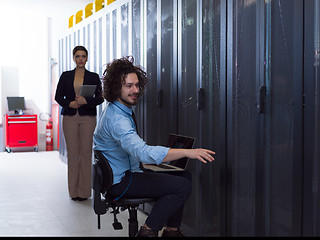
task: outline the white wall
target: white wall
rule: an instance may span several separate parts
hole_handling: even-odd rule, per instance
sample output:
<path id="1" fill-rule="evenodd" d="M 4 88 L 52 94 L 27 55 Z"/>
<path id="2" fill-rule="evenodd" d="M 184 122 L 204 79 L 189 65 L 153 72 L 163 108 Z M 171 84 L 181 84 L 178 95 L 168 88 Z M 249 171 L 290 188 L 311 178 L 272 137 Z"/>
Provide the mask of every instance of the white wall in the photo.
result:
<path id="1" fill-rule="evenodd" d="M 34 114 L 47 113 L 50 109 L 50 92 L 51 86 L 49 86 L 49 63 L 51 58 L 58 63 L 58 42 L 62 33 L 64 33 L 68 27 L 69 19 L 70 15 L 75 15 L 77 11 L 84 10 L 86 5 L 94 0 L 0 0 L 0 7 L 1 11 L 0 18 L 0 70 L 1 68 L 0 84 L 1 116 L 7 112 L 6 97 L 10 95 L 24 96 L 26 101 L 26 107 L 33 109 Z M 46 122 L 39 121 L 38 127 L 39 137 L 39 150 L 45 150 L 45 128 Z M 58 64 L 53 67 L 53 77 L 59 79 Z"/>

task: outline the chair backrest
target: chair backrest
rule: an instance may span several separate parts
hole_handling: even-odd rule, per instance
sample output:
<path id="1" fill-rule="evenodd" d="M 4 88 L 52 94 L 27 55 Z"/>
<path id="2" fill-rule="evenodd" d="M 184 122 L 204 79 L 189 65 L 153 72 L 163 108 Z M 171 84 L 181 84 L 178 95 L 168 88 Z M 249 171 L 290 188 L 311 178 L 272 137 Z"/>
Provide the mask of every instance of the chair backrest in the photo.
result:
<path id="1" fill-rule="evenodd" d="M 113 182 L 113 172 L 111 167 L 108 161 L 102 153 L 102 152 L 98 150 L 94 150 L 94 154 L 95 164 L 97 164 L 97 167 L 99 167 L 101 171 L 102 177 L 100 185 L 100 191 L 101 193 L 105 193 L 107 189 L 108 189 L 112 186 Z"/>

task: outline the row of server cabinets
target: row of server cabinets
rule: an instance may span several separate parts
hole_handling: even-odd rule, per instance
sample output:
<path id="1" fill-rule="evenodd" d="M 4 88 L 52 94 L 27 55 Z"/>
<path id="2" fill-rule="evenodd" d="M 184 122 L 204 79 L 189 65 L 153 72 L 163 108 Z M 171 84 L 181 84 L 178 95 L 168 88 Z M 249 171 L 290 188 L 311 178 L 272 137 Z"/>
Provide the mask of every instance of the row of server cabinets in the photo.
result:
<path id="1" fill-rule="evenodd" d="M 60 56 L 59 62 L 60 72 L 74 68 L 72 57 L 72 48 L 77 45 L 84 45 L 89 51 L 87 69 L 102 76 L 105 64 L 116 58 L 132 54 L 136 64 L 142 65 L 148 73 L 149 83 L 143 97 L 135 110 L 138 116 L 139 134 L 151 145 L 165 145 L 170 132 L 196 137 L 196 147 L 210 148 L 216 152 L 214 163 L 204 164 L 194 160 L 189 161 L 188 168 L 193 176 L 193 191 L 185 206 L 182 229 L 190 236 L 319 236 L 320 227 L 319 200 L 320 85 L 319 65 L 320 47 L 320 0 L 314 0 L 166 0 L 118 0 L 69 29 L 59 42 Z M 60 142 L 60 154 L 66 156 L 63 136 Z M 105 103 L 98 107 L 99 114 L 104 107 Z"/>

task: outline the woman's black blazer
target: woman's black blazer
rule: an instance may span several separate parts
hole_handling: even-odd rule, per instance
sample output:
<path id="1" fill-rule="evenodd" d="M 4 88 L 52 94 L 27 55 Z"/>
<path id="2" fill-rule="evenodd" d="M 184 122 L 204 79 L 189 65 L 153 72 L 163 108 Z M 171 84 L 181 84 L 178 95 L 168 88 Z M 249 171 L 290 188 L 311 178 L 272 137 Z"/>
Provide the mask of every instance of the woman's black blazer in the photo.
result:
<path id="1" fill-rule="evenodd" d="M 79 115 L 91 115 L 96 116 L 96 106 L 104 102 L 102 95 L 102 91 L 101 82 L 98 74 L 87 70 L 85 70 L 83 85 L 97 85 L 95 93 L 93 97 L 86 98 L 87 104 L 82 106 L 77 109 L 70 108 L 69 106 L 70 102 L 75 100 L 76 95 L 75 94 L 74 85 L 75 69 L 71 71 L 66 71 L 61 74 L 57 87 L 55 97 L 56 102 L 62 107 L 61 111 L 61 115 L 75 115 L 78 111 Z"/>

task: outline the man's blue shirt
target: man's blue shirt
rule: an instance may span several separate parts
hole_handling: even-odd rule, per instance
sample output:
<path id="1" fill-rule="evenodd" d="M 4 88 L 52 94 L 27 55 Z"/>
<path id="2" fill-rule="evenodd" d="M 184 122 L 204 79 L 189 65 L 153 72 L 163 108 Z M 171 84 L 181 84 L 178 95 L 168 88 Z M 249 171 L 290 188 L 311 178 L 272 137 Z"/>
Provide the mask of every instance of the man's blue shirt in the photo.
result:
<path id="1" fill-rule="evenodd" d="M 169 150 L 169 148 L 160 146 L 149 146 L 140 138 L 136 131 L 136 127 L 132 118 L 132 108 L 129 108 L 117 101 L 107 104 L 100 117 L 93 136 L 94 146 L 94 150 L 100 150 L 108 160 L 113 171 L 114 179 L 113 184 L 119 183 L 127 170 L 131 170 L 133 172 L 141 172 L 140 166 L 140 162 L 144 163 L 159 164 L 163 161 Z"/>

